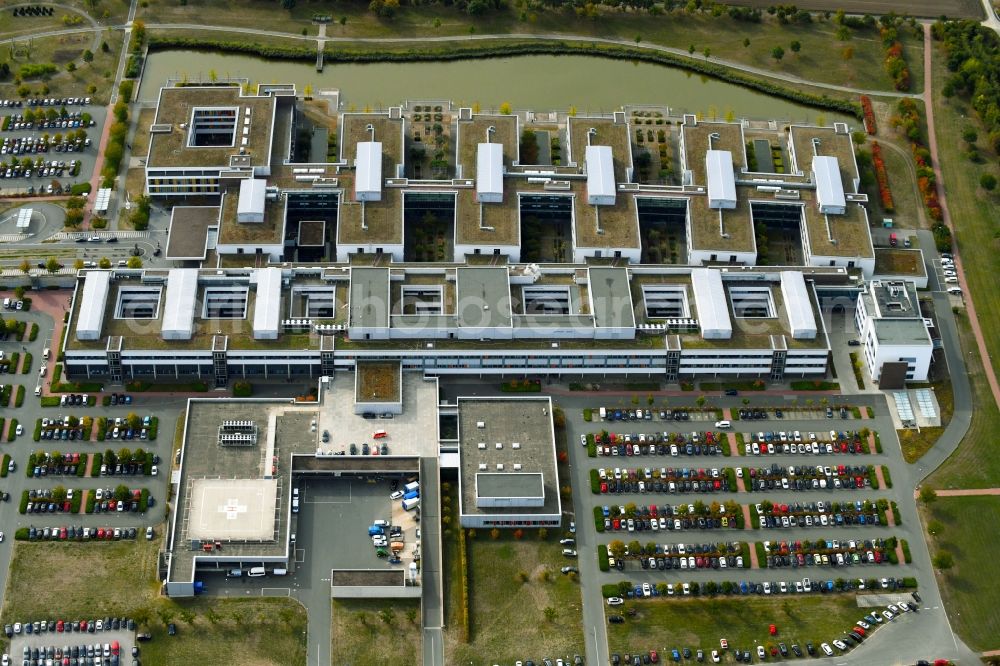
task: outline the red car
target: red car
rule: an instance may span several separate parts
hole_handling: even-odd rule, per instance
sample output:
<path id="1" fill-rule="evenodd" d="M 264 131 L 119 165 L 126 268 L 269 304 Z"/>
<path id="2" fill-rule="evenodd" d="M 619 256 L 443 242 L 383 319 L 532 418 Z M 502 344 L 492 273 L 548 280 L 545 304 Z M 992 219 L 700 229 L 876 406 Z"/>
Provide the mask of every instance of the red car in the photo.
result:
<path id="1" fill-rule="evenodd" d="M 63 527 L 60 531 L 60 539 L 62 540 L 66 540 L 68 536 L 68 533 L 67 528 Z"/>
<path id="2" fill-rule="evenodd" d="M 620 519 L 616 518 L 614 519 L 613 520 L 613 529 L 616 530 L 620 530 L 621 528 L 621 523 Z"/>
<path id="3" fill-rule="evenodd" d="M 654 650 L 651 650 L 649 654 L 650 662 L 653 663 L 659 663 L 658 653 Z"/>
<path id="4" fill-rule="evenodd" d="M 608 491 L 608 486 L 606 482 L 602 482 L 600 487 L 601 493 L 607 493 Z"/>
<path id="5" fill-rule="evenodd" d="M 113 655 L 119 655 L 120 651 L 120 646 L 119 641 L 115 640 L 111 642 L 111 651 Z"/>
<path id="6" fill-rule="evenodd" d="M 60 633 L 64 631 L 64 627 L 65 625 L 63 620 L 59 620 L 56 625 L 56 631 Z"/>
<path id="7" fill-rule="evenodd" d="M 100 539 L 104 538 L 104 528 L 98 528 L 97 531 L 97 538 Z"/>
<path id="8" fill-rule="evenodd" d="M 769 627 L 769 631 L 770 635 L 775 636 L 777 633 L 777 629 L 775 624 L 770 624 Z"/>
<path id="9" fill-rule="evenodd" d="M 87 631 L 88 623 L 86 620 L 81 620 L 80 625 L 80 630 L 81 632 L 85 632 Z"/>

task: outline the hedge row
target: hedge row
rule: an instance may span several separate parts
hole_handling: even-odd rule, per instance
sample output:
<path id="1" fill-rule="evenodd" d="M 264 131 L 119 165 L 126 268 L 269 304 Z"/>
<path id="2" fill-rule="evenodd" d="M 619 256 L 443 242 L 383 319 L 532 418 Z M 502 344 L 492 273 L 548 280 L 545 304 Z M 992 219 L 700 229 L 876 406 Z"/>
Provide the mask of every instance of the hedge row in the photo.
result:
<path id="1" fill-rule="evenodd" d="M 882 468 L 883 478 L 885 482 L 886 487 L 892 489 L 893 485 L 889 468 L 885 464 L 880 467 Z"/>
<path id="2" fill-rule="evenodd" d="M 2 459 L 0 459 L 0 477 L 5 478 L 8 474 L 8 469 L 9 463 L 11 458 L 9 454 L 3 454 Z"/>
<path id="3" fill-rule="evenodd" d="M 756 542 L 755 545 L 757 556 L 759 568 L 767 568 L 767 556 L 762 542 Z"/>
<path id="4" fill-rule="evenodd" d="M 597 454 L 595 438 L 592 433 L 588 433 L 586 436 L 588 457 L 597 457 Z"/>
<path id="5" fill-rule="evenodd" d="M 590 472 L 591 489 L 593 494 L 600 494 L 600 480 L 598 471 L 595 469 L 591 469 Z"/>
<path id="6" fill-rule="evenodd" d="M 602 544 L 597 546 L 597 552 L 599 568 L 602 572 L 606 572 L 610 570 L 609 557 L 607 547 Z"/>
<path id="7" fill-rule="evenodd" d="M 905 563 L 908 564 L 912 563 L 912 558 L 909 545 L 908 540 L 904 539 L 901 539 L 900 542 L 903 551 Z"/>
<path id="8" fill-rule="evenodd" d="M 470 612 L 469 601 L 467 537 L 463 530 L 460 529 L 458 538 L 459 544 L 459 572 L 461 580 L 459 582 L 462 592 L 462 600 L 459 620 L 461 631 L 462 640 L 468 641 L 470 630 Z"/>
<path id="9" fill-rule="evenodd" d="M 29 352 L 24 353 L 24 359 L 22 363 L 21 374 L 28 374 L 31 372 L 33 360 L 33 355 Z"/>
<path id="10" fill-rule="evenodd" d="M 603 511 L 602 507 L 598 506 L 594 506 L 593 511 L 595 523 L 595 527 L 598 533 L 604 532 L 604 520 Z"/>
<path id="11" fill-rule="evenodd" d="M 15 399 L 15 408 L 19 408 L 23 406 L 24 401 L 25 397 L 25 388 L 23 385 L 19 385 L 16 392 Z"/>
<path id="12" fill-rule="evenodd" d="M 451 43 L 393 52 L 384 49 L 352 48 L 325 48 L 324 55 L 326 62 L 426 62 L 505 57 L 520 55 L 591 55 L 614 59 L 646 62 L 685 69 L 716 78 L 723 81 L 813 107 L 831 110 L 863 118 L 860 103 L 813 94 L 786 87 L 713 62 L 631 46 L 590 42 L 578 42 L 537 40 L 525 41 L 506 40 L 501 43 L 489 44 L 465 44 Z M 149 38 L 149 51 L 176 48 L 199 50 L 239 52 L 269 59 L 316 60 L 316 50 L 308 47 L 290 47 L 258 44 L 251 41 L 229 41 L 177 36 L 154 35 Z"/>
<path id="13" fill-rule="evenodd" d="M 585 422 L 591 422 L 593 417 L 593 412 L 592 408 L 585 408 L 583 411 L 583 417 Z"/>
<path id="14" fill-rule="evenodd" d="M 7 441 L 12 443 L 16 437 L 16 429 L 19 421 L 15 418 L 11 418 L 8 428 Z"/>

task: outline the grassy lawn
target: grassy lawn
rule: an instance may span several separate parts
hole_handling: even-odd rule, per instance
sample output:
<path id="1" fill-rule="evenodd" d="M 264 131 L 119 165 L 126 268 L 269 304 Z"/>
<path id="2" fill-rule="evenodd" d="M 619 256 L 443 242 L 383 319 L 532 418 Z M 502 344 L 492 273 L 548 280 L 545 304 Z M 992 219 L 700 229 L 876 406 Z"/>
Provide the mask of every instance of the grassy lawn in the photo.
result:
<path id="1" fill-rule="evenodd" d="M 478 530 L 478 535 L 468 541 L 470 613 L 470 636 L 468 642 L 461 642 L 455 633 L 459 629 L 450 623 L 446 627 L 445 663 L 495 663 L 510 663 L 528 656 L 538 663 L 545 656 L 552 657 L 584 653 L 584 637 L 580 622 L 581 602 L 579 585 L 560 573 L 559 568 L 571 562 L 562 556 L 558 530 L 550 530 L 547 540 L 538 539 L 537 530 L 526 530 L 522 541 L 516 541 L 510 530 L 503 530 L 498 540 L 492 540 L 488 530 Z M 550 619 L 545 615 L 548 607 L 554 610 Z M 511 639 L 511 631 L 516 628 L 517 641 Z"/>
<path id="2" fill-rule="evenodd" d="M 793 599 L 740 598 L 736 599 L 686 599 L 660 598 L 631 603 L 639 614 L 634 618 L 628 618 L 624 624 L 608 624 L 608 639 L 610 652 L 661 650 L 661 654 L 675 648 L 703 649 L 708 651 L 719 647 L 719 639 L 726 638 L 731 648 L 752 649 L 755 643 L 771 640 L 768 631 L 769 624 L 774 623 L 778 629 L 777 640 L 788 644 L 799 643 L 804 651 L 807 641 L 816 645 L 829 640 L 864 615 L 852 594 L 832 595 L 816 595 Z"/>
<path id="3" fill-rule="evenodd" d="M 965 359 L 972 390 L 973 399 L 971 425 L 968 433 L 954 453 L 928 479 L 929 484 L 938 488 L 987 488 L 997 486 L 1000 478 L 1000 456 L 995 455 L 995 438 L 1000 429 L 1000 414 L 992 398 L 978 354 L 967 355 Z M 965 312 L 963 311 L 956 317 L 964 350 L 975 350 L 975 345 Z M 985 326 L 984 334 L 989 335 L 989 326 Z"/>
<path id="4" fill-rule="evenodd" d="M 116 25 L 126 20 L 130 3 L 129 0 L 61 0 L 52 17 L 22 17 L 14 18 L 11 11 L 0 11 L 0 36 L 11 33 L 18 34 L 27 30 L 35 32 L 42 30 L 90 26 L 89 21 L 75 26 L 68 26 L 63 23 L 62 16 L 82 13 L 100 21 L 105 25 Z M 0 0 L 0 7 L 28 4 L 20 0 Z M 67 11 L 66 6 L 71 7 L 78 12 Z"/>
<path id="5" fill-rule="evenodd" d="M 950 378 L 930 385 L 922 385 L 932 387 L 937 398 L 941 417 L 942 427 L 935 427 L 921 428 L 919 432 L 911 429 L 897 431 L 905 461 L 911 463 L 916 462 L 935 444 L 951 420 L 954 410 L 954 397 Z M 923 386 L 916 386 L 913 388 L 920 388 Z"/>
<path id="6" fill-rule="evenodd" d="M 994 279 L 1000 268 L 1000 236 L 996 232 L 996 211 L 1000 203 L 1000 194 L 986 192 L 979 187 L 980 176 L 987 172 L 996 173 L 997 155 L 990 151 L 984 139 L 980 139 L 980 152 L 984 160 L 982 164 L 973 163 L 964 157 L 963 129 L 977 124 L 971 119 L 974 112 L 959 98 L 946 99 L 941 93 L 948 76 L 943 49 L 934 53 L 934 105 L 938 145 L 951 217 L 957 227 L 956 236 L 967 278 L 989 352 L 993 360 L 995 372 L 1000 372 L 1000 327 L 989 324 L 1000 321 L 1000 293 L 995 287 Z M 965 349 L 974 350 L 974 345 Z"/>
<path id="7" fill-rule="evenodd" d="M 110 50 L 106 53 L 99 48 L 94 49 L 93 33 L 83 33 L 33 39 L 31 52 L 10 60 L 9 50 L 2 59 L 9 61 L 14 73 L 26 62 L 41 63 L 52 62 L 60 69 L 46 81 L 36 79 L 25 82 L 33 94 L 43 95 L 43 86 L 47 86 L 50 94 L 54 96 L 74 96 L 87 95 L 88 86 L 96 86 L 96 92 L 89 95 L 100 103 L 106 103 L 118 62 L 123 36 L 120 31 L 105 31 L 99 40 L 108 42 Z M 18 98 L 17 90 L 19 86 L 12 77 L 0 84 L 0 97 Z M 89 63 L 83 62 L 81 57 L 84 49 L 92 49 L 94 60 Z M 66 71 L 65 66 L 71 61 L 75 62 L 77 69 L 72 72 Z"/>
<path id="8" fill-rule="evenodd" d="M 872 89 L 892 90 L 892 84 L 881 66 L 864 66 L 860 63 L 881 63 L 883 55 L 880 41 L 874 31 L 857 34 L 845 43 L 836 39 L 836 27 L 830 22 L 819 19 L 807 25 L 798 24 L 783 26 L 767 14 L 759 24 L 678 12 L 658 17 L 644 13 L 600 12 L 599 18 L 578 17 L 562 12 L 529 12 L 513 5 L 477 18 L 444 6 L 401 7 L 392 20 L 379 19 L 366 9 L 366 5 L 340 5 L 334 9 L 318 2 L 298 2 L 291 12 L 277 11 L 272 1 L 256 0 L 241 2 L 237 13 L 226 0 L 189 0 L 186 4 L 157 2 L 138 10 L 138 16 L 149 23 L 166 22 L 203 22 L 209 15 L 216 24 L 243 27 L 266 25 L 271 30 L 316 36 L 319 32 L 310 19 L 314 12 L 333 14 L 334 21 L 325 32 L 329 37 L 416 37 L 479 34 L 561 33 L 625 39 L 632 43 L 638 35 L 643 41 L 684 49 L 693 45 L 699 55 L 708 47 L 711 56 L 819 81 Z M 900 30 L 916 93 L 922 81 L 922 41 L 912 39 L 908 29 Z M 779 63 L 771 57 L 772 48 L 781 45 L 787 54 Z M 795 39 L 801 43 L 800 53 L 792 53 L 789 45 Z M 845 60 L 840 54 L 845 47 L 853 48 L 853 57 Z M 744 38 L 751 40 L 748 48 L 743 46 Z M 344 25 L 339 24 L 340 17 L 347 19 Z"/>
<path id="9" fill-rule="evenodd" d="M 998 545 L 998 538 L 996 529 L 982 529 L 981 526 L 997 524 L 1000 519 L 1000 497 L 992 496 L 974 497 L 940 497 L 924 511 L 925 521 L 936 520 L 944 526 L 939 535 L 930 537 L 932 555 L 942 549 L 954 555 L 955 566 L 939 575 L 939 586 L 954 629 L 972 649 L 986 651 L 1000 648 L 1000 614 L 994 611 L 1000 604 L 1000 586 L 981 583 L 1000 577 L 1000 563 L 995 556 Z"/>
<path id="10" fill-rule="evenodd" d="M 898 220 L 901 225 L 907 228 L 921 228 L 927 225 L 915 177 L 915 173 L 908 145 L 902 145 L 895 141 L 886 140 L 879 136 L 881 153 L 886 167 L 889 185 L 893 198 L 894 210 L 891 214 L 882 208 L 877 186 L 874 182 L 861 190 L 869 195 L 869 219 L 880 225 L 882 218 L 889 217 Z M 883 135 L 894 131 L 884 123 L 878 127 Z M 867 144 L 863 149 L 870 152 L 871 146 Z M 903 152 L 899 152 L 893 148 L 900 148 Z"/>
<path id="11" fill-rule="evenodd" d="M 336 662 L 345 666 L 375 664 L 420 664 L 421 654 L 420 602 L 416 599 L 387 600 L 383 599 L 333 600 L 332 641 L 332 654 L 340 655 Z"/>
<path id="12" fill-rule="evenodd" d="M 197 663 L 271 665 L 305 664 L 305 611 L 298 603 L 288 599 L 250 599 L 228 600 L 205 598 L 174 600 L 158 596 L 159 585 L 155 575 L 160 540 L 148 541 L 141 539 L 133 542 L 93 543 L 17 543 L 14 547 L 2 613 L 3 621 L 8 622 L 51 616 L 90 617 L 109 615 L 129 615 L 154 634 L 154 640 L 143 647 L 144 662 L 151 664 Z M 169 621 L 179 624 L 178 636 L 169 640 L 164 627 Z"/>

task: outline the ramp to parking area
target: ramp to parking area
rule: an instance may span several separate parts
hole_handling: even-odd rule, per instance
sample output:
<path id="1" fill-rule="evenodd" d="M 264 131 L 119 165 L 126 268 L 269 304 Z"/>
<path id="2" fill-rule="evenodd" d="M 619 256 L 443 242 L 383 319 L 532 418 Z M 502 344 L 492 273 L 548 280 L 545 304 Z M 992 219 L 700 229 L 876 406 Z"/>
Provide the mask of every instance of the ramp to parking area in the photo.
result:
<path id="1" fill-rule="evenodd" d="M 440 474 L 437 457 L 421 457 L 420 462 L 421 500 L 421 542 L 422 622 L 424 631 L 423 652 L 423 666 L 443 666 L 442 638 L 443 616 L 443 591 L 440 518 Z"/>

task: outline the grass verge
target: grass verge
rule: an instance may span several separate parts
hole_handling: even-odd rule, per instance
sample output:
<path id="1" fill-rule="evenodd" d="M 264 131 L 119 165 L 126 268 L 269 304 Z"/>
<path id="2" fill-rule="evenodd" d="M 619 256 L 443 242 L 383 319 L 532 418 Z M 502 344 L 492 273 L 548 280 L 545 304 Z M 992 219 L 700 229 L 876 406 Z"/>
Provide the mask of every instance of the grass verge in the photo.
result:
<path id="1" fill-rule="evenodd" d="M 981 528 L 1000 521 L 1000 496 L 939 497 L 934 503 L 923 508 L 925 523 L 935 534 L 929 537 L 932 554 L 946 551 L 954 557 L 954 566 L 938 573 L 939 586 L 953 627 L 971 648 L 982 651 L 1000 648 L 1000 614 L 993 611 L 1000 605 L 1000 585 L 982 585 L 983 580 L 995 580 L 1000 574 L 1000 563 L 995 556 L 999 542 L 997 530 Z"/>
<path id="2" fill-rule="evenodd" d="M 512 663 L 525 655 L 532 655 L 537 662 L 547 655 L 583 653 L 584 637 L 579 620 L 581 599 L 578 583 L 560 573 L 560 567 L 572 562 L 561 555 L 560 532 L 552 529 L 545 539 L 540 539 L 536 530 L 526 530 L 521 540 L 516 539 L 512 531 L 504 530 L 495 541 L 487 530 L 477 530 L 477 536 L 468 540 L 470 612 L 470 634 L 468 642 L 457 641 L 452 627 L 446 627 L 445 663 L 481 662 L 484 654 L 496 663 Z M 510 630 L 517 627 L 517 641 L 511 641 Z"/>
<path id="3" fill-rule="evenodd" d="M 332 619 L 331 654 L 340 655 L 338 661 L 346 665 L 379 664 L 418 664 L 421 659 L 420 599 L 400 599 L 389 601 L 382 599 L 343 599 L 332 601 Z"/>
<path id="4" fill-rule="evenodd" d="M 625 624 L 608 624 L 608 639 L 610 652 L 624 652 L 634 650 L 648 650 L 652 646 L 701 648 L 707 650 L 719 647 L 719 639 L 726 638 L 733 648 L 751 649 L 754 644 L 782 641 L 787 644 L 812 642 L 817 645 L 851 625 L 864 614 L 858 607 L 853 594 L 798 597 L 794 600 L 749 598 L 727 599 L 702 597 L 695 599 L 657 598 L 628 603 L 639 612 L 635 618 L 627 617 Z M 779 636 L 773 640 L 768 633 L 770 623 L 778 625 Z"/>

